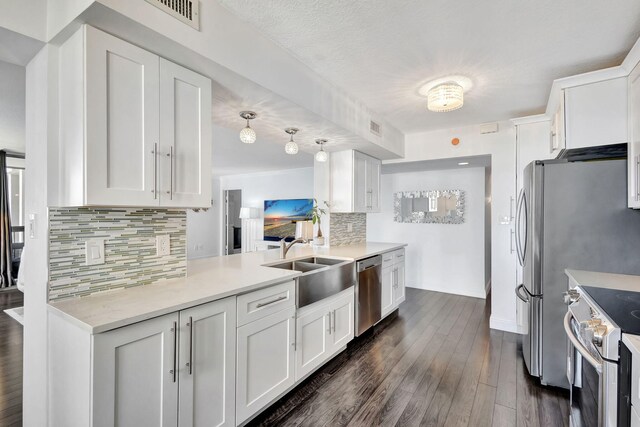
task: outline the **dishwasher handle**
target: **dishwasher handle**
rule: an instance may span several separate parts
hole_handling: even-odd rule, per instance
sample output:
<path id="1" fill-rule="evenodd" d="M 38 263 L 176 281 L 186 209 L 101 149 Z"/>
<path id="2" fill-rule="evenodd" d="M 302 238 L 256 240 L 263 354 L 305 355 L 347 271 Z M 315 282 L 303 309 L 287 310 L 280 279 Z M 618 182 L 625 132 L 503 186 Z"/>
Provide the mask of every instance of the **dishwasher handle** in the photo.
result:
<path id="1" fill-rule="evenodd" d="M 357 262 L 356 267 L 358 273 L 359 273 L 373 267 L 381 266 L 382 264 L 382 257 L 381 255 L 377 255 Z"/>

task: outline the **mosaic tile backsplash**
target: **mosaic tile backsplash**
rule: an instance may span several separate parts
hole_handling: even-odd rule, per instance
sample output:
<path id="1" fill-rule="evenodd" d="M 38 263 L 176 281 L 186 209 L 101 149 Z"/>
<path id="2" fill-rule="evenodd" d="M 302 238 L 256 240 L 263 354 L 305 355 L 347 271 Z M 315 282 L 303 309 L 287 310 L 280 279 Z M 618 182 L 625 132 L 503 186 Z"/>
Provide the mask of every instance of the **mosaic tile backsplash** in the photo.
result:
<path id="1" fill-rule="evenodd" d="M 347 245 L 355 243 L 362 243 L 366 241 L 366 213 L 330 213 L 330 246 L 338 246 Z M 348 232 L 348 224 L 352 223 L 352 231 Z"/>
<path id="2" fill-rule="evenodd" d="M 102 291 L 148 284 L 161 280 L 186 276 L 186 211 L 171 209 L 97 208 L 50 208 L 49 213 L 49 250 L 50 254 L 49 269 L 49 300 L 53 301 L 71 297 L 83 296 Z M 91 238 L 103 238 L 105 242 L 105 264 L 85 266 L 85 240 Z M 169 234 L 171 251 L 170 256 L 156 257 L 156 236 L 160 234 Z"/>

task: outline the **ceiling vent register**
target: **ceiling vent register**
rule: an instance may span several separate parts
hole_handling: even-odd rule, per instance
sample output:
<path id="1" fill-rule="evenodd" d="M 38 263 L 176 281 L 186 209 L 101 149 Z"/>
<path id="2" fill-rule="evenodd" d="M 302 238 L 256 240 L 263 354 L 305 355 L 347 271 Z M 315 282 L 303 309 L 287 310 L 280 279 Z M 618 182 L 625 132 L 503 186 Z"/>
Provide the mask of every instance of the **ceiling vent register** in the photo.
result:
<path id="1" fill-rule="evenodd" d="M 157 7 L 165 12 L 197 30 L 200 30 L 199 19 L 199 0 L 145 0 L 149 3 Z"/>
<path id="2" fill-rule="evenodd" d="M 382 135 L 381 134 L 381 129 L 380 124 L 377 123 L 372 120 L 370 120 L 370 132 L 378 136 Z"/>

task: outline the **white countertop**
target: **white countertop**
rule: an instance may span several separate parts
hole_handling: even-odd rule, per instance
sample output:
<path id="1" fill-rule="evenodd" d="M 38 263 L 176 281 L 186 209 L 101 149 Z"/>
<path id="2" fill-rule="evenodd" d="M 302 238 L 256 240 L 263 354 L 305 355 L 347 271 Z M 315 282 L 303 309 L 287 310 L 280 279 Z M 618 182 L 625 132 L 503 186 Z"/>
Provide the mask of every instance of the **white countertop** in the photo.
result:
<path id="1" fill-rule="evenodd" d="M 85 297 L 68 299 L 48 304 L 51 312 L 60 315 L 93 334 L 102 332 L 227 297 L 244 293 L 293 279 L 303 273 L 294 271 L 262 266 L 266 264 L 279 262 L 279 249 L 273 250 L 201 259 L 187 262 L 187 278 L 165 280 L 152 284 L 98 293 Z M 316 248 L 305 245 L 294 245 L 287 255 L 287 260 L 316 255 L 356 260 L 402 248 L 407 244 L 366 242 L 366 243 L 326 248 Z"/>
<path id="2" fill-rule="evenodd" d="M 620 290 L 640 292 L 640 276 L 619 274 L 566 269 L 565 272 L 573 285 L 588 286 Z"/>

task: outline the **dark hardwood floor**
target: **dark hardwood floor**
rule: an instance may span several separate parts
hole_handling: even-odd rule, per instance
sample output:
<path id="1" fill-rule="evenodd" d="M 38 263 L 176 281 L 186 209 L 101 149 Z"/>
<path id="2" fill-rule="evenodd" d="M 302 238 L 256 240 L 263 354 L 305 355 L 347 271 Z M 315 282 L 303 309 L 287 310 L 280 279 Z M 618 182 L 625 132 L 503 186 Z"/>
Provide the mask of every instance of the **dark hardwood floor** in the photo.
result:
<path id="1" fill-rule="evenodd" d="M 519 336 L 489 329 L 489 304 L 479 299 L 407 288 L 407 301 L 400 307 L 397 317 L 386 320 L 365 337 L 361 337 L 349 345 L 347 350 L 326 365 L 252 422 L 253 425 L 312 426 L 411 426 L 416 425 L 441 426 L 568 426 L 568 394 L 561 390 L 541 387 L 529 376 L 523 363 Z"/>
<path id="2" fill-rule="evenodd" d="M 2 311 L 9 308 L 23 306 L 23 293 L 17 290 L 9 291 L 0 291 L 0 426 L 22 426 L 22 395 L 23 361 L 23 333 L 22 326 Z"/>

